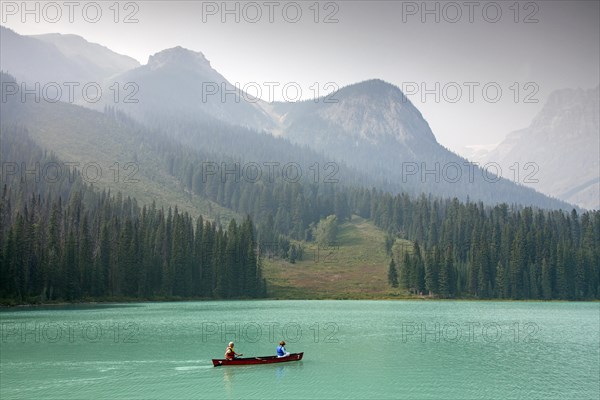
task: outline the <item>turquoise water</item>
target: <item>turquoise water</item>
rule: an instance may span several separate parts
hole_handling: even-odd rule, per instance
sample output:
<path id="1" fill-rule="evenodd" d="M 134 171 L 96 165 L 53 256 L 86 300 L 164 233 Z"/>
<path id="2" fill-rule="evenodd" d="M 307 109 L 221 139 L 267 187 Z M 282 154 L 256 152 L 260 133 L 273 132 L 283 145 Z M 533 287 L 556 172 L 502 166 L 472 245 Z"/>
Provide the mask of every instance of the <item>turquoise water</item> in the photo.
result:
<path id="1" fill-rule="evenodd" d="M 294 398 L 429 399 L 599 399 L 600 392 L 600 303 L 401 301 L 233 301 L 225 302 L 149 303 L 115 305 L 58 307 L 6 310 L 0 312 L 0 399 L 147 399 L 225 398 L 290 399 Z M 274 365 L 223 367 L 213 368 L 210 358 L 221 358 L 229 340 L 235 341 L 237 351 L 249 356 L 274 354 L 276 343 L 285 338 L 289 352 L 305 351 L 303 361 Z"/>

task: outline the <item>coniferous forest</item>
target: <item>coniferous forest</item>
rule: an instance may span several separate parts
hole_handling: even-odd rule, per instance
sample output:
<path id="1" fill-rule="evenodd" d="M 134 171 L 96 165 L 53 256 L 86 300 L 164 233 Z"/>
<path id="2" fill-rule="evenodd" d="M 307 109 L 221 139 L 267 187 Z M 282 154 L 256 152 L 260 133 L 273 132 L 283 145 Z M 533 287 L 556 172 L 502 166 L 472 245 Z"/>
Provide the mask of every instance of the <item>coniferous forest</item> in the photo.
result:
<path id="1" fill-rule="evenodd" d="M 140 208 L 129 198 L 122 199 L 104 192 L 94 197 L 95 207 L 88 209 L 83 204 L 82 191 L 74 191 L 68 202 L 63 203 L 61 198 L 47 198 L 33 194 L 22 210 L 16 211 L 2 234 L 3 247 L 0 257 L 2 264 L 0 291 L 4 297 L 20 300 L 74 300 L 105 297 L 155 298 L 160 297 L 199 297 L 206 298 L 255 297 L 264 296 L 265 285 L 262 279 L 255 251 L 256 246 L 253 223 L 249 217 L 239 225 L 232 219 L 226 229 L 199 217 L 195 220 L 175 208 L 166 211 L 153 206 Z M 5 185 L 2 206 L 4 221 L 11 212 L 10 195 Z"/>
<path id="2" fill-rule="evenodd" d="M 95 298 L 249 298 L 265 296 L 265 288 L 255 251 L 256 245 L 254 224 L 249 216 L 239 223 L 232 219 L 226 228 L 199 217 L 195 219 L 176 208 L 159 209 L 154 205 L 140 207 L 135 199 L 96 189 L 84 183 L 76 170 L 71 174 L 61 174 L 57 180 L 16 177 L 3 185 L 0 204 L 0 266 L 0 298 L 23 302 L 40 302 L 52 300 L 72 301 Z M 17 130 L 20 136 L 3 135 L 3 158 L 25 160 L 33 165 L 39 160 L 42 169 L 59 161 L 53 156 L 41 150 L 27 137 L 26 132 Z"/>
<path id="3" fill-rule="evenodd" d="M 368 214 L 376 224 L 394 235 L 415 241 L 412 248 L 396 246 L 393 252 L 399 275 L 399 284 L 414 293 L 433 294 L 443 297 L 501 298 L 520 299 L 596 299 L 600 297 L 600 253 L 597 248 L 600 238 L 600 213 L 596 211 L 579 214 L 574 209 L 571 213 L 516 207 L 512 208 L 505 204 L 491 207 L 476 203 L 461 203 L 456 200 L 439 200 L 422 197 L 416 201 L 402 195 L 396 196 L 382 195 Z"/>
<path id="4" fill-rule="evenodd" d="M 88 209 L 83 204 L 82 191 L 74 191 L 68 202 L 63 203 L 61 198 L 47 198 L 33 194 L 21 210 L 16 212 L 8 224 L 9 228 L 2 233 L 2 279 L 0 286 L 2 297 L 28 301 L 64 300 L 68 301 L 105 297 L 116 298 L 199 297 L 206 298 L 255 297 L 264 296 L 265 287 L 255 252 L 254 226 L 249 216 L 239 225 L 232 219 L 226 229 L 199 217 L 195 220 L 175 208 L 165 211 L 154 206 L 138 208 L 130 198 L 122 199 L 104 192 L 96 197 L 96 207 Z M 10 200 L 2 203 L 3 217 L 11 212 Z M 4 187 L 3 201 L 11 197 Z"/>

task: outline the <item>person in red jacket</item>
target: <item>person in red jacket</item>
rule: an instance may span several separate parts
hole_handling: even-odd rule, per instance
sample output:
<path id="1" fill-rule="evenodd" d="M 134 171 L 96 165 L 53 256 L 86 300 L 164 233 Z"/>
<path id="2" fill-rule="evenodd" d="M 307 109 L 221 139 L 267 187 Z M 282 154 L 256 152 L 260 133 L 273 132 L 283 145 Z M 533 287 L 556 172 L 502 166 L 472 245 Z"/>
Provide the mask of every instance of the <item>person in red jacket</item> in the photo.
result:
<path id="1" fill-rule="evenodd" d="M 230 342 L 226 350 L 225 354 L 225 358 L 228 360 L 232 360 L 238 357 L 244 355 L 241 353 L 239 354 L 234 351 L 234 343 L 232 342 Z"/>

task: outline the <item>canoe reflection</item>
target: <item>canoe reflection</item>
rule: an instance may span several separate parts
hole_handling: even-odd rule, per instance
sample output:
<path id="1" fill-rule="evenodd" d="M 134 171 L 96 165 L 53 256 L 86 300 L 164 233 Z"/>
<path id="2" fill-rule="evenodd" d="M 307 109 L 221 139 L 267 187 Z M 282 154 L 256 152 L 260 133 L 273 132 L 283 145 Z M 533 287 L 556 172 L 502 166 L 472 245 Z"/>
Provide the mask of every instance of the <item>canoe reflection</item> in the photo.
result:
<path id="1" fill-rule="evenodd" d="M 293 370 L 297 371 L 303 367 L 303 362 L 300 361 L 295 363 L 291 363 L 267 365 L 261 366 L 261 368 L 257 368 L 254 366 L 241 366 L 234 368 L 220 368 L 223 372 L 223 379 L 225 392 L 228 394 L 233 394 L 233 390 L 236 380 L 237 379 L 244 380 L 248 378 L 249 374 L 255 371 L 258 373 L 264 373 L 272 368 L 276 383 L 278 383 L 282 380 L 284 376 L 291 374 L 293 375 Z M 237 374 L 238 378 L 235 378 Z"/>

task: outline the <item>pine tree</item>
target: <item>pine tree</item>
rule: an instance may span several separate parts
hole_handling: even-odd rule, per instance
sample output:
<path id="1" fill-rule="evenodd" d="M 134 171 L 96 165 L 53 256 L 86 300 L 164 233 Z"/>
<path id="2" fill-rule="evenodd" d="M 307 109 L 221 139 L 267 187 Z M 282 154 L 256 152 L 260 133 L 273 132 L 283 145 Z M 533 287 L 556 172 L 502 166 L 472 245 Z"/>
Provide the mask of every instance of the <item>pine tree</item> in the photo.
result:
<path id="1" fill-rule="evenodd" d="M 525 259 L 524 239 L 521 230 L 519 230 L 513 242 L 509 263 L 510 279 L 512 287 L 511 288 L 511 297 L 515 299 L 523 298 L 523 274 Z"/>
<path id="2" fill-rule="evenodd" d="M 392 258 L 389 264 L 388 271 L 388 282 L 391 287 L 396 288 L 397 288 L 399 284 L 398 279 L 398 274 L 395 263 L 393 258 Z"/>
<path id="3" fill-rule="evenodd" d="M 61 213 L 58 204 L 53 204 L 50 217 L 48 224 L 48 230 L 47 234 L 48 240 L 48 259 L 46 273 L 44 274 L 46 278 L 45 289 L 42 298 L 54 299 L 54 291 L 59 285 L 60 264 L 62 257 L 61 251 L 60 228 L 60 223 Z"/>
<path id="4" fill-rule="evenodd" d="M 574 299 L 584 299 L 587 294 L 586 269 L 587 271 L 586 259 L 583 250 L 578 250 L 576 254 L 574 266 L 575 271 L 574 272 Z"/>
<path id="5" fill-rule="evenodd" d="M 452 251 L 449 245 L 446 250 L 443 262 L 440 266 L 440 271 L 438 277 L 438 288 L 440 296 L 444 298 L 448 298 L 452 292 L 452 278 L 453 260 Z"/>
<path id="6" fill-rule="evenodd" d="M 440 259 L 439 251 L 435 246 L 431 253 L 426 257 L 425 262 L 425 271 L 424 273 L 425 287 L 428 292 L 430 296 L 438 293 L 439 274 L 440 266 L 439 267 Z"/>
<path id="7" fill-rule="evenodd" d="M 218 298 L 226 298 L 229 292 L 228 286 L 230 283 L 228 280 L 226 261 L 226 241 L 225 234 L 220 226 L 216 232 L 214 244 L 214 273 L 215 275 L 214 296 Z"/>
<path id="8" fill-rule="evenodd" d="M 78 268 L 76 247 L 77 245 L 73 231 L 70 231 L 67 238 L 64 263 L 65 267 L 65 275 L 64 280 L 66 284 L 65 291 L 65 300 L 71 301 L 79 298 L 79 281 L 77 272 Z"/>
<path id="9" fill-rule="evenodd" d="M 496 286 L 495 284 L 496 297 L 500 298 L 504 298 L 506 295 L 505 274 L 506 275 L 504 264 L 499 260 L 496 266 Z"/>
<path id="10" fill-rule="evenodd" d="M 82 219 L 81 231 L 79 235 L 80 239 L 79 258 L 78 274 L 81 278 L 79 285 L 80 285 L 83 295 L 88 296 L 92 294 L 92 283 L 93 275 L 92 277 L 94 263 L 92 251 L 92 241 L 87 212 Z"/>
<path id="11" fill-rule="evenodd" d="M 123 294 L 127 296 L 135 296 L 137 293 L 137 277 L 135 276 L 136 266 L 136 262 L 134 240 L 134 229 L 132 221 L 128 216 L 119 237 L 118 250 L 118 265 L 115 272 L 116 274 L 116 282 L 117 282 L 115 290 L 117 294 Z"/>
<path id="12" fill-rule="evenodd" d="M 546 258 L 545 257 L 542 261 L 541 281 L 542 297 L 543 299 L 548 300 L 553 298 L 552 287 L 552 277 L 551 268 Z"/>
<path id="13" fill-rule="evenodd" d="M 196 221 L 196 224 L 194 238 L 193 263 L 193 271 L 192 275 L 193 287 L 193 296 L 201 296 L 203 293 L 203 280 L 203 244 L 204 222 L 202 216 L 199 216 Z"/>
<path id="14" fill-rule="evenodd" d="M 489 253 L 489 242 L 484 231 L 479 239 L 476 250 L 477 254 L 475 255 L 476 265 L 479 267 L 477 277 L 478 278 L 477 285 L 477 292 L 479 297 L 486 298 L 490 297 L 491 293 L 491 279 Z"/>
<path id="15" fill-rule="evenodd" d="M 564 245 L 558 245 L 557 251 L 556 268 L 556 294 L 559 299 L 569 299 L 569 290 L 567 266 L 567 257 L 565 254 L 566 250 Z"/>
<path id="16" fill-rule="evenodd" d="M 215 249 L 215 224 L 206 220 L 202 235 L 202 291 L 201 296 L 212 297 L 216 285 L 215 278 L 214 260 L 216 256 Z"/>
<path id="17" fill-rule="evenodd" d="M 425 267 L 420 248 L 417 242 L 415 242 L 414 249 L 414 254 L 415 260 L 413 274 L 413 283 L 415 290 L 416 294 L 422 294 L 425 290 Z"/>
<path id="18" fill-rule="evenodd" d="M 400 286 L 404 289 L 411 289 L 410 283 L 411 285 L 410 276 L 412 268 L 412 259 L 408 252 L 404 252 L 402 258 L 403 256 L 400 272 Z"/>
<path id="19" fill-rule="evenodd" d="M 530 286 L 528 298 L 533 299 L 539 299 L 541 290 L 541 269 L 538 264 L 530 264 L 528 268 L 529 274 L 529 282 Z"/>
<path id="20" fill-rule="evenodd" d="M 243 226 L 243 230 L 246 232 L 245 235 L 246 241 L 240 245 L 245 246 L 246 250 L 245 259 L 246 257 L 245 274 L 246 279 L 245 288 L 245 295 L 249 297 L 259 297 L 262 291 L 260 287 L 262 280 L 259 262 L 256 253 L 256 244 L 254 238 L 252 219 L 248 216 Z"/>
<path id="21" fill-rule="evenodd" d="M 177 296 L 185 297 L 189 294 L 187 288 L 189 281 L 186 275 L 186 247 L 185 228 L 183 218 L 176 209 L 173 218 L 173 231 L 171 247 L 170 269 L 173 278 L 172 289 L 172 293 Z"/>
<path id="22" fill-rule="evenodd" d="M 110 285 L 110 273 L 111 269 L 110 260 L 111 259 L 110 254 L 111 250 L 108 224 L 103 224 L 103 225 L 100 231 L 100 239 L 98 255 L 96 259 L 96 263 L 94 285 L 95 288 L 93 292 L 95 296 L 111 295 L 112 293 Z"/>
<path id="23" fill-rule="evenodd" d="M 239 230 L 235 219 L 232 219 L 229 224 L 226 236 L 223 245 L 225 249 L 224 269 L 221 271 L 224 275 L 222 293 L 223 297 L 239 297 L 241 294 L 241 284 L 243 280 L 243 275 L 241 270 L 240 249 L 240 235 L 238 231 Z"/>

